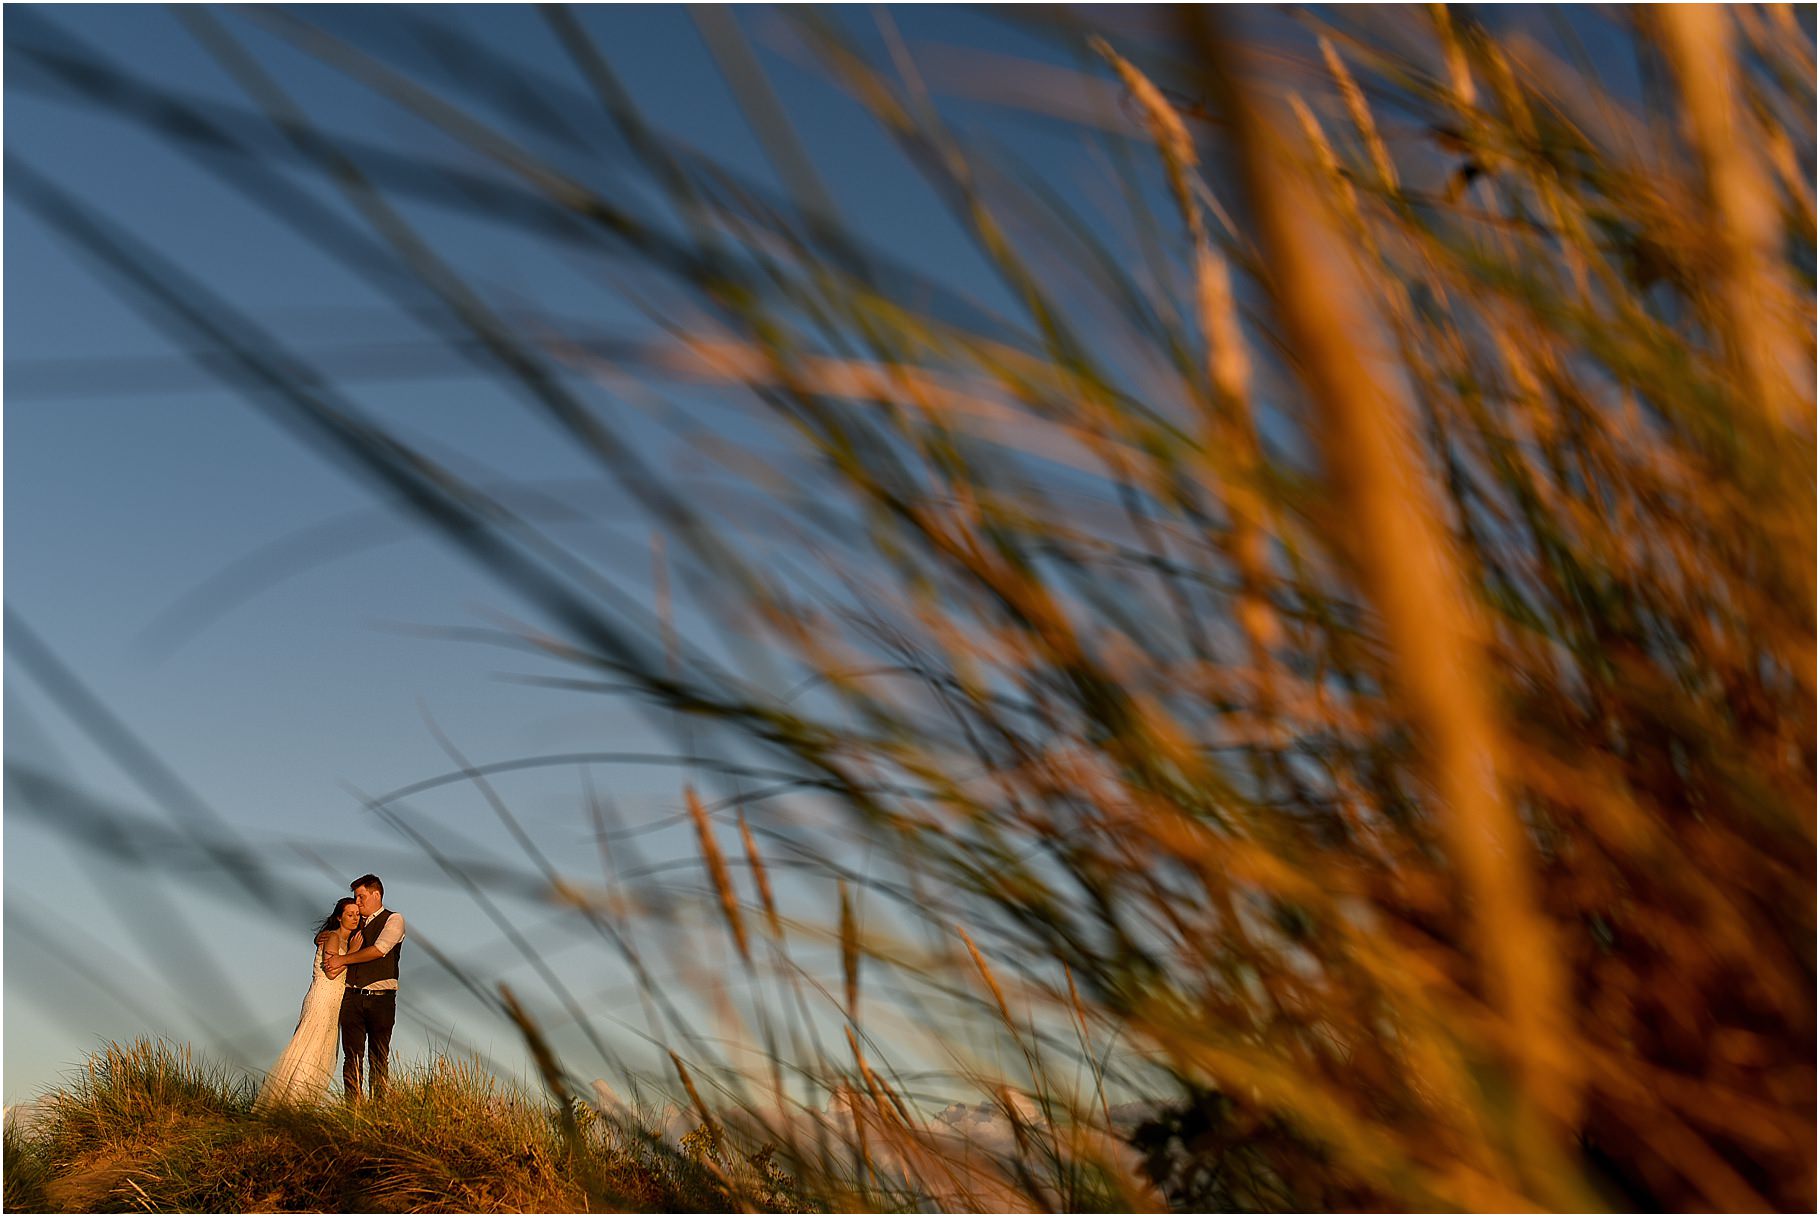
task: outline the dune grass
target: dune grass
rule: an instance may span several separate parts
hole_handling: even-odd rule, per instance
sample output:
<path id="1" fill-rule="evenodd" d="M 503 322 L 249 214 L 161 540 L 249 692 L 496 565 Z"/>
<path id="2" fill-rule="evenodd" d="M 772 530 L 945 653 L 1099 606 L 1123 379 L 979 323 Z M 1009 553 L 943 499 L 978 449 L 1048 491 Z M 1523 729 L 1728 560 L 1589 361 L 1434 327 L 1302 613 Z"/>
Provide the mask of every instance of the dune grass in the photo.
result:
<path id="1" fill-rule="evenodd" d="M 48 1113 L 31 1128 L 6 1130 L 6 1208 L 14 1211 L 325 1212 L 704 1211 L 801 1206 L 785 1180 L 773 1170 L 749 1195 L 736 1191 L 735 1171 L 654 1136 L 585 1112 L 570 1131 L 549 1099 L 525 1094 L 464 1063 L 442 1058 L 402 1071 L 386 1101 L 349 1105 L 338 1102 L 255 1112 L 253 1080 L 201 1064 L 188 1049 L 159 1041 L 106 1046 L 92 1057 L 68 1087 L 45 1097 Z"/>

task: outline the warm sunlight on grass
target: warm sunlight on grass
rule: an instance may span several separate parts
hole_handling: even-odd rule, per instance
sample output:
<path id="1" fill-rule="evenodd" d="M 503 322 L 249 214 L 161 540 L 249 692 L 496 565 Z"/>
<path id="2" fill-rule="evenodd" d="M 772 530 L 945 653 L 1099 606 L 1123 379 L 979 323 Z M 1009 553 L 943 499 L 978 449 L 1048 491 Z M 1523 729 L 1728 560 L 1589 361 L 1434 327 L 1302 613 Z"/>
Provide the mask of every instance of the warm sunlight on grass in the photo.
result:
<path id="1" fill-rule="evenodd" d="M 704 1155 L 593 1116 L 567 1126 L 546 1098 L 520 1093 L 466 1063 L 438 1058 L 402 1073 L 386 1103 L 255 1111 L 246 1080 L 197 1063 L 188 1049 L 144 1041 L 104 1047 L 67 1088 L 45 1098 L 46 1113 L 29 1129 L 7 1128 L 5 1205 L 12 1211 L 341 1212 L 567 1212 L 608 1206 L 621 1211 L 721 1211 L 797 1207 L 782 1176 L 717 1166 Z"/>
<path id="2" fill-rule="evenodd" d="M 730 758 L 677 784 L 701 859 L 694 937 L 674 935 L 679 909 L 585 891 L 526 846 L 559 903 L 614 930 L 615 951 L 643 969 L 656 942 L 686 942 L 702 1029 L 648 1010 L 704 1145 L 695 1205 L 753 1196 L 750 1155 L 774 1151 L 797 1203 L 832 1208 L 1812 1209 L 1815 1202 L 1814 44 L 1786 7 L 1616 13 L 1652 67 L 1641 97 L 1619 97 L 1565 47 L 1494 35 L 1466 13 L 1405 7 L 1304 15 L 1294 48 L 1253 37 L 1229 10 L 1181 9 L 1149 40 L 1063 14 L 1045 29 L 1120 106 L 1077 133 L 1109 178 L 1092 214 L 951 129 L 886 21 L 882 63 L 825 10 L 789 10 L 791 44 L 847 90 L 930 181 L 1020 312 L 998 317 L 883 259 L 844 223 L 735 29 L 708 39 L 785 190 L 763 196 L 668 139 L 640 112 L 573 15 L 548 19 L 671 222 L 650 225 L 445 97 L 285 10 L 248 15 L 457 139 L 505 181 L 639 274 L 636 298 L 668 335 L 605 367 L 580 335 L 517 328 L 485 304 L 209 15 L 193 18 L 257 107 L 277 117 L 498 371 L 661 523 L 665 584 L 722 631 L 710 642 L 677 634 L 670 604 L 626 606 L 543 533 L 290 369 L 280 340 L 194 314 L 193 339 L 223 346 L 250 393 L 336 450 L 544 614 L 516 643 L 675 714 L 685 752 Z M 302 1208 L 330 1199 L 311 1171 L 393 1119 L 401 1175 L 459 1207 L 577 1208 L 585 1195 L 677 1203 L 670 1167 L 592 1185 L 556 1170 L 574 1127 L 478 1112 L 479 1092 L 425 1078 L 393 1112 L 250 1121 L 239 1093 L 170 1068 L 163 1109 L 202 1112 L 142 1177 L 200 1179 L 199 1136 L 283 1138 Z M 12 191 L 117 270 L 158 311 L 196 297 L 48 183 L 11 170 Z M 587 394 L 635 379 L 711 473 L 692 480 L 646 465 Z M 931 1122 L 902 1064 L 911 1046 L 1001 1113 L 1011 1140 L 986 1155 Z M 98 1081 L 57 1128 L 132 1125 Z M 264 1194 L 254 1179 L 157 1193 L 160 1205 Z M 508 994 L 559 1096 L 577 1083 Z M 727 438 L 692 393 L 746 419 L 763 442 Z M 784 881 L 819 880 L 818 915 Z M 1142 1122 L 1114 1118 L 1130 1099 L 1158 1101 Z"/>

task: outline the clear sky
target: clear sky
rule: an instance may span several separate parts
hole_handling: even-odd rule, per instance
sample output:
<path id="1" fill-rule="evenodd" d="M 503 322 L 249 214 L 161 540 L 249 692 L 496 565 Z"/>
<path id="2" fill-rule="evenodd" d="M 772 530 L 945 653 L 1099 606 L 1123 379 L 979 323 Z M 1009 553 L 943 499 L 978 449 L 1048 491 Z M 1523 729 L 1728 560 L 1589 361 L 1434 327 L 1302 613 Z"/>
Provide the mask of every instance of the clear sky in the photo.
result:
<path id="1" fill-rule="evenodd" d="M 270 1063 L 288 1035 L 305 987 L 310 931 L 356 874 L 376 868 L 417 936 L 465 963 L 484 982 L 508 981 L 549 1009 L 553 1000 L 489 918 L 348 792 L 385 792 L 450 770 L 426 714 L 475 762 L 564 753 L 670 751 L 674 745 L 623 702 L 498 679 L 557 670 L 531 656 L 400 627 L 490 626 L 526 607 L 186 357 L 9 191 L 5 213 L 5 598 L 8 609 L 110 713 L 274 868 L 272 909 L 175 845 L 126 857 L 78 844 L 77 811 L 44 795 L 41 778 L 169 827 L 152 794 L 84 731 L 8 638 L 5 713 L 5 1102 L 38 1094 L 103 1040 L 167 1035 L 251 1069 Z M 515 394 L 427 351 L 426 329 L 351 267 L 327 256 L 144 124 L 78 97 L 48 65 L 93 55 L 193 101 L 254 110 L 229 75 L 165 7 L 13 6 L 6 15 L 6 152 L 102 214 L 298 350 L 344 372 L 359 404 L 465 475 L 518 497 L 542 492 L 574 518 L 526 507 L 639 600 L 650 602 L 650 523 Z M 310 8 L 305 15 L 431 87 L 463 98 L 549 163 L 638 205 L 583 82 L 532 7 Z M 794 49 L 776 12 L 739 8 L 737 18 L 847 220 L 907 264 L 995 310 L 1010 305 L 933 195 L 870 119 Z M 673 6 L 587 9 L 583 19 L 649 117 L 733 171 L 772 185 L 766 163 L 688 12 Z M 597 259 L 443 209 L 411 202 L 404 214 L 493 304 L 621 335 L 646 332 Z M 239 15 L 218 16 L 325 130 L 449 165 L 486 170 L 475 154 Z M 979 12 L 918 6 L 893 11 L 904 40 L 939 92 L 1016 89 L 997 55 L 1068 64 L 1068 55 Z M 445 1041 L 521 1068 L 519 1041 L 409 945 L 398 1053 L 412 1058 Z M 1059 125 L 950 97 L 944 111 L 965 130 L 1012 147 L 1087 213 L 1106 205 L 1103 159 Z M 561 868 L 599 877 L 578 765 L 566 764 L 501 775 L 498 790 Z M 610 952 L 544 902 L 504 899 L 499 913 L 534 938 L 589 1008 L 637 1022 L 638 1003 Z M 471 855 L 524 858 L 475 790 L 456 783 L 412 799 L 413 815 Z M 631 827 L 670 822 L 683 774 L 659 765 L 597 764 L 589 772 Z M 455 30 L 519 67 L 516 108 L 484 99 L 484 82 L 435 29 Z M 691 455 L 644 414 L 618 403 L 613 425 L 660 467 L 687 476 Z M 650 859 L 693 858 L 693 842 L 675 826 L 642 839 Z M 317 178 L 289 169 L 284 179 L 358 225 L 345 201 Z M 871 9 L 840 11 L 870 46 L 882 45 Z M 571 1027 L 557 1041 L 587 1071 L 586 1050 Z M 715 933 L 685 963 L 710 962 L 725 946 Z M 693 890 L 700 874 L 682 867 L 672 882 Z"/>

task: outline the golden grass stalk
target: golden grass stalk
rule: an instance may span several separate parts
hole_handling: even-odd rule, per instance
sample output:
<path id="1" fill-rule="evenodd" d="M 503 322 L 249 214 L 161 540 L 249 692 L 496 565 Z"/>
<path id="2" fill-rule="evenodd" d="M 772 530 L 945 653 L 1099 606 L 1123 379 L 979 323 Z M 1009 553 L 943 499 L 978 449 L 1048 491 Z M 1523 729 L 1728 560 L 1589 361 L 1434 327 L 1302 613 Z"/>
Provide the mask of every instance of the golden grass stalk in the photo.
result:
<path id="1" fill-rule="evenodd" d="M 1257 436 L 1250 398 L 1251 369 L 1233 293 L 1230 267 L 1212 242 L 1194 186 L 1199 160 L 1193 139 L 1182 117 L 1150 80 L 1102 39 L 1093 41 L 1093 48 L 1109 62 L 1140 108 L 1147 129 L 1162 158 L 1174 200 L 1186 226 L 1194 259 L 1196 304 L 1213 400 L 1204 446 L 1204 466 L 1233 516 L 1232 553 L 1242 581 L 1235 614 L 1250 644 L 1252 661 L 1259 672 L 1267 719 L 1272 713 L 1272 666 L 1269 649 L 1280 640 L 1280 628 L 1267 598 L 1268 575 L 1265 556 L 1268 538 L 1265 501 L 1256 484 L 1260 466 Z"/>
<path id="2" fill-rule="evenodd" d="M 718 1126 L 713 1114 L 704 1101 L 691 1072 L 678 1054 L 671 1049 L 667 1054 L 678 1077 L 697 1115 L 704 1127 L 717 1130 Z"/>
<path id="3" fill-rule="evenodd" d="M 1013 1018 L 1003 991 L 986 959 L 964 927 L 957 924 L 955 929 L 965 945 L 980 976 L 988 988 L 1004 1024 L 1016 1035 L 1017 1025 Z"/>
<path id="4" fill-rule="evenodd" d="M 860 953 L 856 921 L 846 880 L 839 880 L 838 885 L 839 919 L 839 937 L 846 1012 L 851 1025 L 858 1026 L 859 1014 Z"/>
<path id="5" fill-rule="evenodd" d="M 1661 5 L 1651 10 L 1666 56 L 1686 103 L 1682 111 L 1689 141 L 1699 159 L 1706 201 L 1710 211 L 1709 230 L 1718 255 L 1720 320 L 1745 382 L 1747 399 L 1778 427 L 1814 426 L 1812 404 L 1795 391 L 1791 379 L 1800 363 L 1808 364 L 1786 340 L 1792 323 L 1792 295 L 1775 272 L 1782 229 L 1773 190 L 1739 97 L 1732 17 L 1723 5 Z"/>
<path id="6" fill-rule="evenodd" d="M 1317 41 L 1324 62 L 1335 83 L 1346 109 L 1367 149 L 1380 189 L 1389 192 L 1397 188 L 1398 176 L 1363 92 L 1330 40 L 1324 34 Z"/>
<path id="7" fill-rule="evenodd" d="M 720 904 L 721 909 L 742 960 L 751 963 L 745 927 L 737 899 L 724 858 L 707 815 L 692 787 L 685 786 L 684 795 L 697 836 L 698 844 Z"/>
<path id="8" fill-rule="evenodd" d="M 914 1127 L 909 1109 L 888 1084 L 880 1078 L 867 1061 L 856 1031 L 851 1024 L 843 1028 L 855 1061 L 857 1070 L 881 1117 L 888 1124 L 893 1119 L 901 1120 L 906 1127 Z"/>
<path id="9" fill-rule="evenodd" d="M 781 942 L 783 936 L 781 923 L 774 899 L 768 873 L 742 807 L 738 810 L 737 819 L 747 862 L 760 898 L 762 908 L 773 937 Z"/>
<path id="10" fill-rule="evenodd" d="M 1270 270 L 1271 295 L 1295 350 L 1314 414 L 1313 426 L 1345 533 L 1345 547 L 1379 614 L 1394 661 L 1390 675 L 1424 744 L 1448 845 L 1461 869 L 1462 897 L 1491 1003 L 1509 1022 L 1508 1050 L 1518 1062 L 1527 1102 L 1558 1129 L 1573 1121 L 1577 1104 L 1571 1026 L 1564 1013 L 1565 992 L 1552 932 L 1538 913 L 1527 836 L 1500 782 L 1501 733 L 1491 698 L 1496 685 L 1482 651 L 1483 627 L 1475 620 L 1429 472 L 1417 459 L 1409 405 L 1372 350 L 1383 330 L 1357 266 L 1294 144 L 1271 118 L 1248 64 L 1234 63 L 1229 47 L 1209 48 L 1215 78 L 1228 108 L 1245 186 Z"/>

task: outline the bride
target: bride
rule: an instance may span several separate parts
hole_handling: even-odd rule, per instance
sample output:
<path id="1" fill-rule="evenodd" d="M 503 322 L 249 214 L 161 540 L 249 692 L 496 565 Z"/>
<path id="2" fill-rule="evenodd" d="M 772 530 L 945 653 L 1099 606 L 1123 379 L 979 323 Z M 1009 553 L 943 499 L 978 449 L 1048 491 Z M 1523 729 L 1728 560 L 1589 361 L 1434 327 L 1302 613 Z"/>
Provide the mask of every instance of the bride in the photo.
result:
<path id="1" fill-rule="evenodd" d="M 323 967 L 327 955 L 351 953 L 359 947 L 359 915 L 353 898 L 343 897 L 319 929 L 311 983 L 303 1001 L 300 1018 L 291 1039 L 267 1075 L 254 1106 L 259 1110 L 281 1103 L 306 1103 L 320 1100 L 326 1092 L 337 1058 L 339 1013 L 346 985 L 339 972 L 331 977 Z"/>

